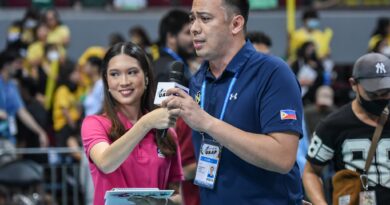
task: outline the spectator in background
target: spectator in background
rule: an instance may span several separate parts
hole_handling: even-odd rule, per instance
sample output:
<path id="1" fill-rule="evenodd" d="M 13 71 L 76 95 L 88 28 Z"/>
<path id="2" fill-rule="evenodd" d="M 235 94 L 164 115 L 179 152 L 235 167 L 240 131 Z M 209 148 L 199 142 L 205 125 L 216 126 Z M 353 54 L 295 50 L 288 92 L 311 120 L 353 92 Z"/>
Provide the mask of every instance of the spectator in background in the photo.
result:
<path id="1" fill-rule="evenodd" d="M 55 141 L 57 147 L 67 147 L 70 137 L 74 137 L 78 136 L 81 117 L 81 112 L 80 101 L 77 94 L 77 89 L 80 78 L 79 72 L 74 65 L 68 65 L 68 67 L 61 69 L 59 75 L 60 77 L 58 82 L 58 86 L 54 94 L 53 105 L 53 125 L 55 133 Z"/>
<path id="2" fill-rule="evenodd" d="M 47 9 L 43 16 L 43 22 L 48 25 L 49 29 L 48 37 L 47 38 L 47 42 L 50 43 L 56 44 L 65 47 L 67 47 L 70 41 L 70 31 L 68 27 L 64 24 L 61 22 L 59 14 L 57 10 L 53 9 Z"/>
<path id="3" fill-rule="evenodd" d="M 86 65 L 84 67 L 84 73 L 91 78 L 91 88 L 88 92 L 83 103 L 84 110 L 85 116 L 87 116 L 100 113 L 102 111 L 103 101 L 103 82 L 101 78 L 102 64 L 102 59 L 97 57 L 90 57 L 87 61 Z"/>
<path id="4" fill-rule="evenodd" d="M 22 19 L 14 22 L 12 24 L 8 29 L 7 44 L 7 48 L 12 49 L 20 50 L 21 49 L 25 52 L 29 44 L 31 44 L 34 40 L 35 42 L 34 35 L 34 31 L 39 21 L 39 12 L 35 9 L 32 7 L 28 7 L 30 8 L 27 8 L 25 13 Z"/>
<path id="5" fill-rule="evenodd" d="M 369 41 L 368 49 L 369 51 L 378 52 L 383 54 L 389 57 L 390 55 L 390 18 L 388 17 L 381 17 L 377 20 L 377 24 L 373 32 Z"/>
<path id="6" fill-rule="evenodd" d="M 21 57 L 17 51 L 7 50 L 0 53 L 0 119 L 3 130 L 0 130 L 1 135 L 15 143 L 15 134 L 17 133 L 16 120 L 16 116 L 20 119 L 22 123 L 30 129 L 34 131 L 39 137 L 40 146 L 44 147 L 48 145 L 48 139 L 45 131 L 39 125 L 30 114 L 25 107 L 16 84 L 13 80 L 13 76 L 14 76 L 18 69 L 21 69 L 22 60 Z"/>
<path id="7" fill-rule="evenodd" d="M 317 57 L 316 48 L 314 43 L 309 41 L 304 43 L 297 51 L 297 57 L 298 57 L 296 61 L 292 63 L 291 67 L 293 71 L 296 75 L 301 87 L 302 96 L 304 104 L 310 104 L 315 102 L 315 93 L 318 87 L 322 85 L 324 80 L 323 77 L 324 71 L 321 60 Z"/>
<path id="8" fill-rule="evenodd" d="M 126 41 L 122 34 L 121 34 L 117 32 L 114 32 L 110 34 L 109 37 L 109 47 L 110 47 L 118 43 L 124 42 Z"/>
<path id="9" fill-rule="evenodd" d="M 91 85 L 87 93 L 83 102 L 84 115 L 87 116 L 98 114 L 102 112 L 104 96 L 104 89 L 103 82 L 101 78 L 102 66 L 102 59 L 98 57 L 93 56 L 88 58 L 86 63 L 83 68 L 84 74 L 88 76 L 91 81 Z M 93 203 L 93 195 L 94 191 L 92 179 L 90 172 L 88 170 L 89 165 L 88 164 L 88 159 L 84 152 L 82 155 L 83 160 L 81 162 L 80 173 L 80 177 L 82 177 L 82 181 L 81 185 L 82 185 L 85 191 L 84 193 L 86 197 L 85 196 L 86 201 L 85 203 L 89 205 Z"/>
<path id="10" fill-rule="evenodd" d="M 315 103 L 309 105 L 304 108 L 304 113 L 307 133 L 310 139 L 318 123 L 328 115 L 332 112 L 335 111 L 334 100 L 334 93 L 333 89 L 329 86 L 324 85 L 317 88 L 315 98 Z"/>
<path id="11" fill-rule="evenodd" d="M 356 94 L 355 99 L 331 114 L 325 119 L 319 123 L 312 138 L 307 155 L 308 162 L 305 167 L 303 178 L 304 187 L 307 195 L 314 204 L 327 204 L 325 200 L 321 179 L 324 166 L 332 162 L 336 172 L 344 169 L 348 169 L 362 174 L 368 154 L 375 128 L 378 126 L 381 113 L 388 106 L 390 98 L 390 61 L 387 57 L 377 53 L 372 53 L 361 56 L 354 65 L 352 76 L 349 80 L 353 90 Z M 388 119 L 384 127 L 374 155 L 375 156 L 367 173 L 369 177 L 368 184 L 368 190 L 373 191 L 376 201 L 371 204 L 385 205 L 389 204 L 390 196 L 390 184 L 389 180 L 385 180 L 390 175 L 389 152 L 390 146 L 389 142 L 390 134 L 390 122 Z M 381 72 L 377 72 L 379 68 Z"/>
<path id="12" fill-rule="evenodd" d="M 267 54 L 269 54 L 271 53 L 270 49 L 272 46 L 272 41 L 270 37 L 269 36 L 262 32 L 248 32 L 246 36 L 246 38 L 250 40 L 257 51 Z"/>
<path id="13" fill-rule="evenodd" d="M 377 44 L 372 51 L 373 52 L 380 53 L 388 57 L 389 59 L 390 57 L 390 45 L 386 38 L 385 40 L 384 38 L 380 40 Z"/>
<path id="14" fill-rule="evenodd" d="M 170 65 L 175 61 L 180 61 L 184 63 L 184 78 L 182 84 L 186 87 L 188 87 L 189 80 L 192 74 L 188 63 L 189 58 L 193 57 L 194 49 L 190 32 L 190 20 L 187 12 L 180 10 L 171 10 L 161 20 L 159 29 L 160 39 L 160 58 L 154 62 L 155 75 L 157 82 L 168 82 L 169 80 Z M 179 142 L 181 155 L 183 156 L 182 163 L 185 180 L 181 183 L 182 187 L 182 192 L 184 203 L 186 205 L 199 205 L 200 201 L 199 196 L 199 188 L 192 183 L 195 175 L 196 165 L 195 156 L 191 139 L 191 130 L 181 118 L 178 118 L 176 125 L 176 130 Z M 197 59 L 190 59 L 195 61 Z"/>
<path id="15" fill-rule="evenodd" d="M 142 49 L 147 50 L 150 45 L 151 47 L 151 42 L 146 32 L 142 26 L 135 26 L 131 28 L 130 27 L 128 34 L 130 41 L 136 44 L 142 48 Z"/>
<path id="16" fill-rule="evenodd" d="M 152 44 L 148 35 L 147 34 L 147 33 L 142 26 L 135 26 L 131 28 L 130 27 L 128 34 L 130 41 L 138 45 L 149 55 L 150 55 L 153 60 L 153 61 L 158 59 L 160 57 L 158 45 L 154 44 L 152 46 Z"/>
<path id="17" fill-rule="evenodd" d="M 37 84 L 37 93 L 36 97 L 45 107 L 48 111 L 51 107 L 52 101 L 52 96 L 54 89 L 56 85 L 57 77 L 59 70 L 62 65 L 66 63 L 66 52 L 62 45 L 51 44 L 47 42 L 47 37 L 49 30 L 48 26 L 44 23 L 40 23 L 36 28 L 35 33 L 35 37 L 36 41 L 29 46 L 27 52 L 27 60 L 28 72 L 30 76 L 34 79 Z"/>
<path id="18" fill-rule="evenodd" d="M 194 53 L 194 49 L 190 32 L 190 22 L 188 12 L 181 10 L 174 9 L 165 14 L 159 24 L 159 34 L 160 58 L 154 62 L 155 76 L 157 82 L 169 82 L 169 76 L 170 64 L 174 61 L 180 61 L 185 64 L 184 75 L 184 85 L 188 86 L 189 81 L 191 74 L 187 62 L 187 58 L 191 57 Z"/>
<path id="19" fill-rule="evenodd" d="M 81 132 L 85 151 L 89 159 L 90 168 L 95 188 L 94 205 L 104 205 L 104 193 L 112 188 L 131 187 L 137 187 L 167 189 L 171 189 L 175 191 L 168 201 L 151 198 L 144 198 L 148 204 L 162 205 L 167 204 L 181 204 L 180 182 L 183 178 L 179 152 L 175 133 L 171 128 L 167 132 L 167 136 L 163 137 L 158 129 L 165 129 L 174 125 L 178 113 L 169 111 L 165 108 L 154 109 L 153 102 L 155 88 L 153 74 L 148 58 L 145 52 L 134 43 L 119 43 L 110 48 L 104 58 L 102 76 L 104 84 L 104 113 L 100 115 L 94 115 L 86 117 L 83 122 Z"/>
<path id="20" fill-rule="evenodd" d="M 302 16 L 303 26 L 300 28 L 294 31 L 290 34 L 289 44 L 289 48 L 288 53 L 289 53 L 288 60 L 290 63 L 295 61 L 297 57 L 297 51 L 304 43 L 308 41 L 312 41 L 315 45 L 317 54 L 319 59 L 325 59 L 329 57 L 331 52 L 330 43 L 332 39 L 333 35 L 333 31 L 329 28 L 327 28 L 323 31 L 320 30 L 320 21 L 319 16 L 316 10 L 310 9 L 304 11 Z"/>
<path id="21" fill-rule="evenodd" d="M 21 96 L 25 104 L 26 109 L 32 116 L 39 125 L 47 131 L 51 129 L 51 124 L 49 119 L 49 115 L 47 111 L 44 107 L 35 97 L 37 93 L 37 85 L 35 80 L 29 77 L 19 76 L 18 83 L 19 81 L 19 88 Z M 40 147 L 40 143 L 39 136 L 27 127 L 23 123 L 18 117 L 17 119 L 17 125 L 18 129 L 17 138 L 17 142 L 19 147 L 25 147 L 29 148 L 34 147 Z M 40 163 L 47 163 L 47 154 L 24 154 L 23 158 L 31 159 Z"/>

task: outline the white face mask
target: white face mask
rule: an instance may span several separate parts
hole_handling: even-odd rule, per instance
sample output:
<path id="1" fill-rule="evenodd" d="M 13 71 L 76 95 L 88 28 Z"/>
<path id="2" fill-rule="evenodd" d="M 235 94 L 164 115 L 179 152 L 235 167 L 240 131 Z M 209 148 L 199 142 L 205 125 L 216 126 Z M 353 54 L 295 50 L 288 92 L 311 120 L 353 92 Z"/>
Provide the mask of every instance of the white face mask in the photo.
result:
<path id="1" fill-rule="evenodd" d="M 385 46 L 387 47 L 384 47 L 381 51 L 382 54 L 390 58 L 390 46 Z"/>
<path id="2" fill-rule="evenodd" d="M 37 21 L 33 19 L 29 19 L 25 21 L 25 27 L 31 29 L 33 28 L 37 25 Z"/>
<path id="3" fill-rule="evenodd" d="M 47 54 L 47 57 L 49 61 L 53 61 L 58 60 L 60 56 L 58 52 L 54 50 L 51 51 L 50 50 Z"/>

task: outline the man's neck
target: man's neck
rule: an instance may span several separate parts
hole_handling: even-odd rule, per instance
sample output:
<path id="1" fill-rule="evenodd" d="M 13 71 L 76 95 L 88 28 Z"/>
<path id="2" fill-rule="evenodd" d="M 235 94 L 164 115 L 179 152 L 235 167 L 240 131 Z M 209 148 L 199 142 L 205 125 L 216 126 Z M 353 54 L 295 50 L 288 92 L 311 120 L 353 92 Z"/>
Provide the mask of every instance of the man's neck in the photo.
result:
<path id="1" fill-rule="evenodd" d="M 211 73 L 215 76 L 213 77 L 219 78 L 222 74 L 228 65 L 235 56 L 242 48 L 245 44 L 245 39 L 241 40 L 243 41 L 238 41 L 234 46 L 233 44 L 232 49 L 228 49 L 224 54 L 219 57 L 209 61 L 209 66 Z"/>

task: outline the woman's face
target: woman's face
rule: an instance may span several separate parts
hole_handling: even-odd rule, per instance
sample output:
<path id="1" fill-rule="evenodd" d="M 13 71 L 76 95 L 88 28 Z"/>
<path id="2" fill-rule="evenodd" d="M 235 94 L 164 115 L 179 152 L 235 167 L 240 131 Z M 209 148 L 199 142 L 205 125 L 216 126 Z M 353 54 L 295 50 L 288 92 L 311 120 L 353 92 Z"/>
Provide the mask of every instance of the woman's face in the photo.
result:
<path id="1" fill-rule="evenodd" d="M 123 105 L 140 106 L 141 100 L 144 93 L 146 89 L 145 79 L 145 75 L 138 61 L 134 58 L 124 54 L 119 54 L 111 59 L 108 64 L 107 71 L 107 84 L 111 95 L 119 104 Z"/>
<path id="2" fill-rule="evenodd" d="M 41 25 L 38 27 L 36 33 L 37 31 L 37 36 L 38 40 L 44 42 L 46 41 L 49 30 L 47 26 L 42 24 L 43 25 Z"/>
<path id="3" fill-rule="evenodd" d="M 48 11 L 46 15 L 46 21 L 48 25 L 51 28 L 55 28 L 53 27 L 57 26 L 58 22 L 58 20 L 55 15 L 54 11 Z"/>

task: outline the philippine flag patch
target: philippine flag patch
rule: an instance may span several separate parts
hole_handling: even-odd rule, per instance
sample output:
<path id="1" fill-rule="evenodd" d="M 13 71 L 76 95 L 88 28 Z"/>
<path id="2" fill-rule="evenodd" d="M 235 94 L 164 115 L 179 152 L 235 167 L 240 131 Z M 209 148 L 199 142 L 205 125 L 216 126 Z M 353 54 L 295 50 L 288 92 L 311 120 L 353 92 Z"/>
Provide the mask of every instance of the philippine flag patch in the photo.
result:
<path id="1" fill-rule="evenodd" d="M 280 110 L 280 114 L 281 120 L 297 120 L 296 111 L 294 110 Z"/>

